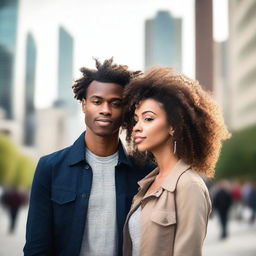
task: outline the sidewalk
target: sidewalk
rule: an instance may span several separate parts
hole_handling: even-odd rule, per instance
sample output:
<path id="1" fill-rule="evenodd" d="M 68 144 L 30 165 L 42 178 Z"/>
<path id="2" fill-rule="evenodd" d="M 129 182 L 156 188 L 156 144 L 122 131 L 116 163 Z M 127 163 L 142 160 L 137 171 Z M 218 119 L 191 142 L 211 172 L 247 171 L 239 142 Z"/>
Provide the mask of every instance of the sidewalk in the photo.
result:
<path id="1" fill-rule="evenodd" d="M 219 225 L 217 220 L 218 219 L 214 218 L 210 220 L 208 228 L 208 233 L 204 245 L 203 252 L 203 256 L 256 256 L 256 222 L 251 227 L 248 223 L 242 222 L 231 221 L 229 227 L 229 231 L 230 237 L 223 241 L 219 241 Z M 9 221 L 5 212 L 0 207 L 0 256 L 23 256 L 22 250 L 24 245 L 25 239 L 25 226 L 27 215 L 27 208 L 22 208 L 19 217 L 17 224 L 17 228 L 15 233 L 11 235 L 7 233 Z"/>
<path id="2" fill-rule="evenodd" d="M 4 209 L 0 207 L 0 256 L 22 256 L 23 254 L 23 248 L 25 241 L 25 228 L 28 208 L 21 208 L 17 221 L 17 225 L 16 228 L 15 233 L 11 234 L 8 233 L 8 229 L 9 221 L 7 214 Z"/>
<path id="3" fill-rule="evenodd" d="M 250 225 L 244 221 L 239 222 L 232 220 L 229 224 L 229 237 L 224 240 L 219 240 L 219 224 L 217 218 L 213 218 L 213 219 L 209 221 L 208 231 L 203 250 L 203 256 L 256 256 L 256 222 L 254 225 Z"/>

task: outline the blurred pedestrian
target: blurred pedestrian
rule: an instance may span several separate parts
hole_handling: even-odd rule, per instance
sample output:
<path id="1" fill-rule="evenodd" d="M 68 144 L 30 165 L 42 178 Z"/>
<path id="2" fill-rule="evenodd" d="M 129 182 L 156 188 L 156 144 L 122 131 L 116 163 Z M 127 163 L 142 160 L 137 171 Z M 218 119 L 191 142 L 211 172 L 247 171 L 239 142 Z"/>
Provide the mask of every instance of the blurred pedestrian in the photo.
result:
<path id="1" fill-rule="evenodd" d="M 256 188 L 255 183 L 251 188 L 251 190 L 248 196 L 248 205 L 251 210 L 251 215 L 249 221 L 250 224 L 253 224 L 255 220 L 256 216 Z"/>
<path id="2" fill-rule="evenodd" d="M 242 219 L 242 192 L 241 185 L 239 181 L 234 181 L 232 185 L 231 190 L 232 201 L 233 203 L 232 210 L 234 214 L 235 219 L 240 220 Z"/>
<path id="3" fill-rule="evenodd" d="M 2 203 L 7 210 L 9 217 L 10 221 L 9 228 L 9 232 L 12 233 L 14 232 L 16 226 L 16 222 L 20 208 L 27 203 L 27 198 L 26 194 L 20 191 L 19 190 L 18 188 L 14 187 L 7 189 L 3 192 L 2 197 L 1 199 Z"/>
<path id="4" fill-rule="evenodd" d="M 221 239 L 225 239 L 228 235 L 228 225 L 229 213 L 232 203 L 232 199 L 230 191 L 229 192 L 227 181 L 223 180 L 222 180 L 217 183 L 218 188 L 213 199 L 213 208 L 217 213 L 219 218 L 221 229 L 221 233 L 220 237 Z"/>

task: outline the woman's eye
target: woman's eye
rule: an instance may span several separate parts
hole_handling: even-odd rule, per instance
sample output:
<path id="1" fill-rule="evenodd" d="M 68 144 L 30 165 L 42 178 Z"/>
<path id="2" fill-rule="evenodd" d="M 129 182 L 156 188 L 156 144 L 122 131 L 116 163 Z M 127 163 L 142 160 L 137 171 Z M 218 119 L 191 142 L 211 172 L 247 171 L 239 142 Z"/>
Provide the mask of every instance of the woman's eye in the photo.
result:
<path id="1" fill-rule="evenodd" d="M 144 120 L 147 121 L 152 121 L 154 119 L 150 117 L 145 117 Z"/>

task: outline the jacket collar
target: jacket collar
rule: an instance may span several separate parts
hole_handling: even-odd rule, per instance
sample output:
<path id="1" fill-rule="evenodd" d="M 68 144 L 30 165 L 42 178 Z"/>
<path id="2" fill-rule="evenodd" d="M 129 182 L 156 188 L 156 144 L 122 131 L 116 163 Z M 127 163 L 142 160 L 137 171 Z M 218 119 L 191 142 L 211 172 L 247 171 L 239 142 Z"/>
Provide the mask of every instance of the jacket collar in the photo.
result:
<path id="1" fill-rule="evenodd" d="M 71 147 L 70 155 L 69 156 L 70 160 L 69 161 L 69 165 L 72 166 L 81 162 L 86 162 L 85 155 L 86 150 L 86 146 L 84 138 L 85 137 L 85 133 L 84 131 L 74 143 Z M 121 141 L 119 139 L 118 152 L 118 164 L 124 164 L 132 166 L 132 163 L 124 147 L 123 146 Z"/>
<path id="2" fill-rule="evenodd" d="M 174 192 L 176 188 L 176 186 L 180 176 L 186 171 L 191 168 L 191 166 L 187 164 L 181 159 L 180 159 L 174 167 L 168 176 L 167 176 L 162 184 L 162 188 L 171 192 Z M 154 180 L 159 172 L 159 168 L 157 167 L 145 177 L 141 180 L 138 183 L 141 189 L 144 189 L 150 185 Z"/>

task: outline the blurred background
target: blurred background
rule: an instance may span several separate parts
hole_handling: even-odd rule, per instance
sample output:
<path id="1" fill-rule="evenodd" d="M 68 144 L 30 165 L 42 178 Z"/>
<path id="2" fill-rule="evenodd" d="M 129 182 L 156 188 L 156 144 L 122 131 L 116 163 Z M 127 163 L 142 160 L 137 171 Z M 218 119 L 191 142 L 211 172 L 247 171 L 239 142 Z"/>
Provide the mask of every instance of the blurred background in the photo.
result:
<path id="1" fill-rule="evenodd" d="M 93 57 L 97 57 L 101 60 L 114 56 L 115 62 L 128 65 L 132 69 L 145 69 L 157 64 L 173 67 L 191 77 L 198 79 L 205 88 L 211 92 L 222 108 L 226 123 L 233 135 L 231 139 L 224 143 L 222 153 L 216 169 L 216 179 L 207 181 L 212 199 L 214 210 L 210 218 L 208 232 L 204 247 L 204 256 L 256 256 L 256 223 L 255 219 L 256 205 L 256 57 L 256 0 L 97 0 L 48 0 L 0 0 L 0 199 L 0 256 L 12 256 L 21 255 L 25 239 L 25 228 L 28 206 L 29 194 L 35 166 L 40 156 L 50 153 L 71 144 L 85 128 L 80 103 L 73 99 L 71 87 L 73 79 L 81 77 L 79 70 L 81 66 L 94 67 Z"/>

